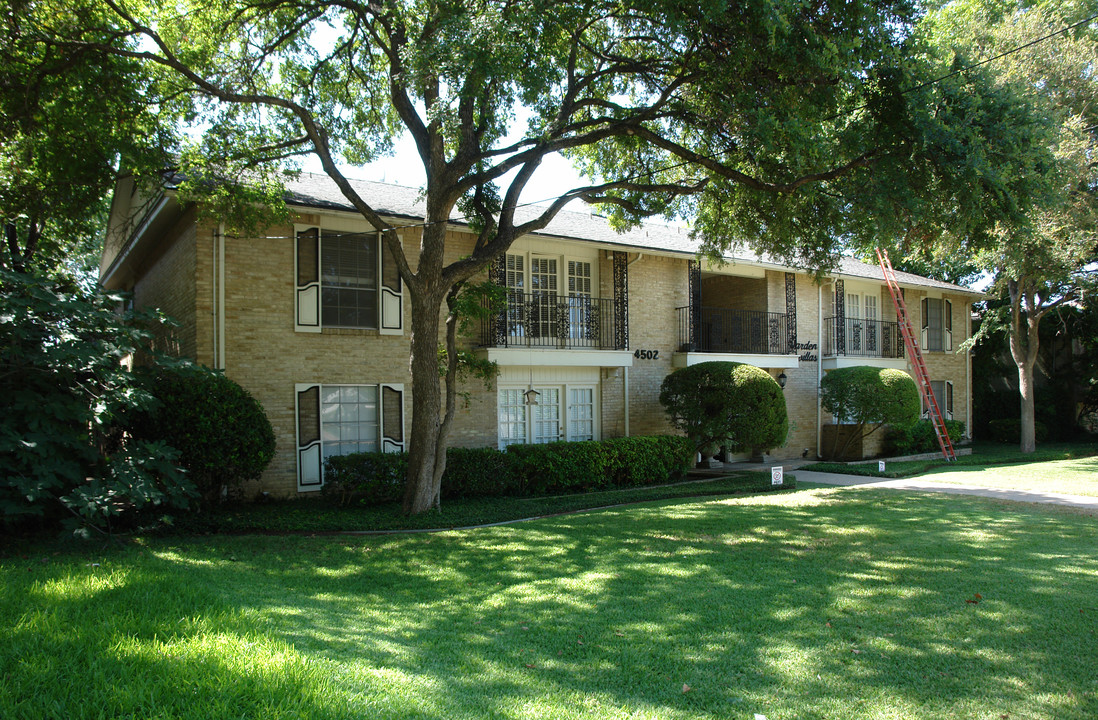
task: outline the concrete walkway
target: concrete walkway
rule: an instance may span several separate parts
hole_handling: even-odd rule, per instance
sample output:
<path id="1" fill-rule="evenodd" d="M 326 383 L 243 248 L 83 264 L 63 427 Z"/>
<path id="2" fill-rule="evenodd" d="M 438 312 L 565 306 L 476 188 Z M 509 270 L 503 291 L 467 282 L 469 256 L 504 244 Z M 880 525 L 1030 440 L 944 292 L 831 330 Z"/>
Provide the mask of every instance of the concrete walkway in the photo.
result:
<path id="1" fill-rule="evenodd" d="M 1098 511 L 1098 497 L 1094 497 L 1056 493 L 1003 489 L 946 483 L 917 479 L 889 479 L 790 469 L 789 473 L 795 476 L 798 483 L 815 483 L 835 486 L 880 488 L 968 495 L 972 495 L 1021 502 L 1055 504 Z"/>

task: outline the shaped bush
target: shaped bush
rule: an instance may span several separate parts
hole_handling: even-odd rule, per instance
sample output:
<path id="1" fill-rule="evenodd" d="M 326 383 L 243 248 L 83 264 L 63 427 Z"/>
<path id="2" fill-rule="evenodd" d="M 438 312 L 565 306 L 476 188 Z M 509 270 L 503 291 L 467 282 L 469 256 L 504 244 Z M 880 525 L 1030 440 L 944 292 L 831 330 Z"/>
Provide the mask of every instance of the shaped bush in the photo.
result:
<path id="1" fill-rule="evenodd" d="M 237 487 L 245 481 L 258 479 L 274 455 L 275 439 L 273 430 L 262 407 L 248 391 L 221 373 L 200 366 L 180 365 L 149 370 L 150 390 L 159 402 L 159 406 L 134 418 L 131 425 L 133 436 L 162 441 L 180 452 L 178 462 L 186 471 L 206 503 L 216 502 L 225 489 Z"/>
<path id="2" fill-rule="evenodd" d="M 855 431 L 849 434 L 842 448 L 838 448 L 839 432 L 835 436 L 835 446 L 832 450 L 833 457 L 841 457 L 852 440 L 857 437 L 865 437 L 885 425 L 907 425 L 916 421 L 921 413 L 918 388 L 911 376 L 901 370 L 866 366 L 852 366 L 829 371 L 821 380 L 821 406 L 837 419 L 856 426 Z"/>
<path id="3" fill-rule="evenodd" d="M 672 424 L 692 440 L 698 450 L 726 446 L 732 453 L 750 450 L 761 451 L 781 445 L 788 434 L 788 420 L 785 399 L 780 386 L 767 372 L 755 366 L 731 362 L 712 361 L 701 363 L 674 371 L 665 378 L 661 386 L 660 401 L 669 415 Z"/>

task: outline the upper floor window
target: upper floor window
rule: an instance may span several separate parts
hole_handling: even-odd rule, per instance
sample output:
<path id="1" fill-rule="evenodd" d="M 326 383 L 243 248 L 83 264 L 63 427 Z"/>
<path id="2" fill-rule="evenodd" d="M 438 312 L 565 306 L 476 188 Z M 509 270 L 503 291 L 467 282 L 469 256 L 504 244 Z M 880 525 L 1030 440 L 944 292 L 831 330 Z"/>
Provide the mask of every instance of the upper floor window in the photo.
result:
<path id="1" fill-rule="evenodd" d="M 297 231 L 295 265 L 296 292 L 295 305 L 295 330 L 318 332 L 324 327 L 377 329 L 381 334 L 400 334 L 402 330 L 402 305 L 403 295 L 401 279 L 390 254 L 382 249 L 379 234 L 374 232 L 357 233 L 323 230 L 314 227 Z"/>
<path id="2" fill-rule="evenodd" d="M 948 300 L 940 298 L 923 298 L 922 303 L 922 348 L 927 351 L 952 351 L 952 303 Z"/>

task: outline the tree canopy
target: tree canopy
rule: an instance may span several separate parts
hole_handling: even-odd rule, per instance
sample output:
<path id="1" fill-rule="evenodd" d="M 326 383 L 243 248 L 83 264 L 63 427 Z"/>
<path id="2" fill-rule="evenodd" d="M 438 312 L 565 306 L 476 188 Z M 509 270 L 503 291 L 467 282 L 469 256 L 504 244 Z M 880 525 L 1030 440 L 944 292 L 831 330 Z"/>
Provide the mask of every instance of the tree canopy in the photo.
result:
<path id="1" fill-rule="evenodd" d="M 621 0 L 413 0 L 316 2 L 305 0 L 103 0 L 120 28 L 107 40 L 80 38 L 69 47 L 109 50 L 143 63 L 155 77 L 162 110 L 189 124 L 198 137 L 186 158 L 213 160 L 190 177 L 230 176 L 312 153 L 367 223 L 382 233 L 404 281 L 412 308 L 413 407 L 406 509 L 417 513 L 437 502 L 456 390 L 455 314 L 445 320 L 449 367 L 444 404 L 437 377 L 439 307 L 452 307 L 461 286 L 524 234 L 543 228 L 572 199 L 601 204 L 618 226 L 654 215 L 689 217 L 695 234 L 712 253 L 743 244 L 789 262 L 823 271 L 833 263 L 843 242 L 868 246 L 901 230 L 932 239 L 947 224 L 973 247 L 981 247 L 999 220 L 1023 215 L 1039 192 L 1041 155 L 1026 105 L 976 71 L 947 77 L 914 29 L 920 12 L 911 0 L 836 3 Z M 402 134 L 412 137 L 426 173 L 424 222 L 417 256 L 411 263 L 391 226 L 347 181 L 340 163 L 362 164 L 388 151 Z M 571 158 L 584 172 L 588 182 L 568 189 L 531 217 L 515 214 L 525 186 L 544 158 L 555 153 Z M 445 226 L 457 207 L 479 234 L 472 252 L 447 262 Z"/>
<path id="2" fill-rule="evenodd" d="M 982 245 L 963 254 L 995 281 L 991 290 L 1007 299 L 1003 312 L 985 316 L 980 335 L 1003 330 L 1008 334 L 1010 353 L 1018 370 L 1022 407 L 1022 450 L 1035 449 L 1033 372 L 1038 358 L 1040 321 L 1052 308 L 1079 299 L 1087 288 L 1095 285 L 1095 262 L 1098 258 L 1098 164 L 1093 160 L 1098 149 L 1098 34 L 1094 3 L 1049 1 L 1022 4 L 1003 0 L 967 0 L 948 4 L 926 18 L 924 29 L 930 39 L 945 51 L 964 52 L 980 59 L 997 57 L 993 67 L 997 87 L 1016 93 L 1046 122 L 1045 146 L 1053 157 L 1044 175 L 1049 179 L 1046 191 L 1020 216 L 1000 220 Z M 938 255 L 954 255 L 959 245 L 956 234 L 943 236 Z"/>
<path id="3" fill-rule="evenodd" d="M 146 93 L 149 76 L 141 62 L 111 54 L 105 48 L 120 47 L 117 26 L 99 3 L 83 0 L 22 0 L 9 4 L 1 17 L 6 41 L 0 45 L 0 219 L 5 237 L 0 252 L 0 268 L 17 271 L 44 270 L 65 263 L 98 262 L 98 241 L 106 199 L 113 185 L 121 157 L 130 172 L 161 168 L 169 148 L 167 125 L 160 123 Z"/>

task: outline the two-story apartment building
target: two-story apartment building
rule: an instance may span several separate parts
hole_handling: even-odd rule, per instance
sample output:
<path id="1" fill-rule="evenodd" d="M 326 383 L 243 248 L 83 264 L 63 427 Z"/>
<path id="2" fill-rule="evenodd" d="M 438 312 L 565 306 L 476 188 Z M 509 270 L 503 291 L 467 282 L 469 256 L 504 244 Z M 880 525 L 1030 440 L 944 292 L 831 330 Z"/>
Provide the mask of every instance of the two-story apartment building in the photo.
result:
<path id="1" fill-rule="evenodd" d="M 853 363 L 908 369 L 893 305 L 879 268 L 849 259 L 819 284 L 807 272 L 758 258 L 730 257 L 720 265 L 701 260 L 686 230 L 650 223 L 619 235 L 600 216 L 563 211 L 546 230 L 522 238 L 486 272 L 507 291 L 507 308 L 462 342 L 500 367 L 491 389 L 473 383 L 455 421 L 450 444 L 469 447 L 593 439 L 671 431 L 657 397 L 662 379 L 675 368 L 713 359 L 741 361 L 764 368 L 783 384 L 792 427 L 786 446 L 772 451 L 777 459 L 818 455 L 824 426 L 834 421 L 819 407 L 819 380 L 828 370 Z M 326 176 L 303 174 L 288 187 L 293 222 L 248 237 L 230 236 L 217 221 L 200 220 L 195 207 L 180 202 L 170 185 L 150 199 L 125 181 L 116 189 L 100 278 L 105 288 L 131 290 L 137 306 L 157 306 L 180 322 L 173 339 L 177 352 L 224 372 L 249 390 L 264 405 L 277 435 L 278 450 L 260 485 L 277 496 L 320 489 L 325 456 L 363 450 L 404 448 L 411 404 L 408 362 L 410 309 L 400 277 L 378 237 L 351 208 Z M 954 351 L 969 334 L 970 302 L 980 294 L 959 286 L 898 272 L 910 314 L 921 330 L 924 358 L 946 417 L 969 421 L 971 375 L 967 356 Z M 417 189 L 358 181 L 357 190 L 395 226 L 413 263 L 423 213 Z M 454 259 L 470 252 L 475 237 L 457 217 L 448 229 L 448 251 Z"/>

